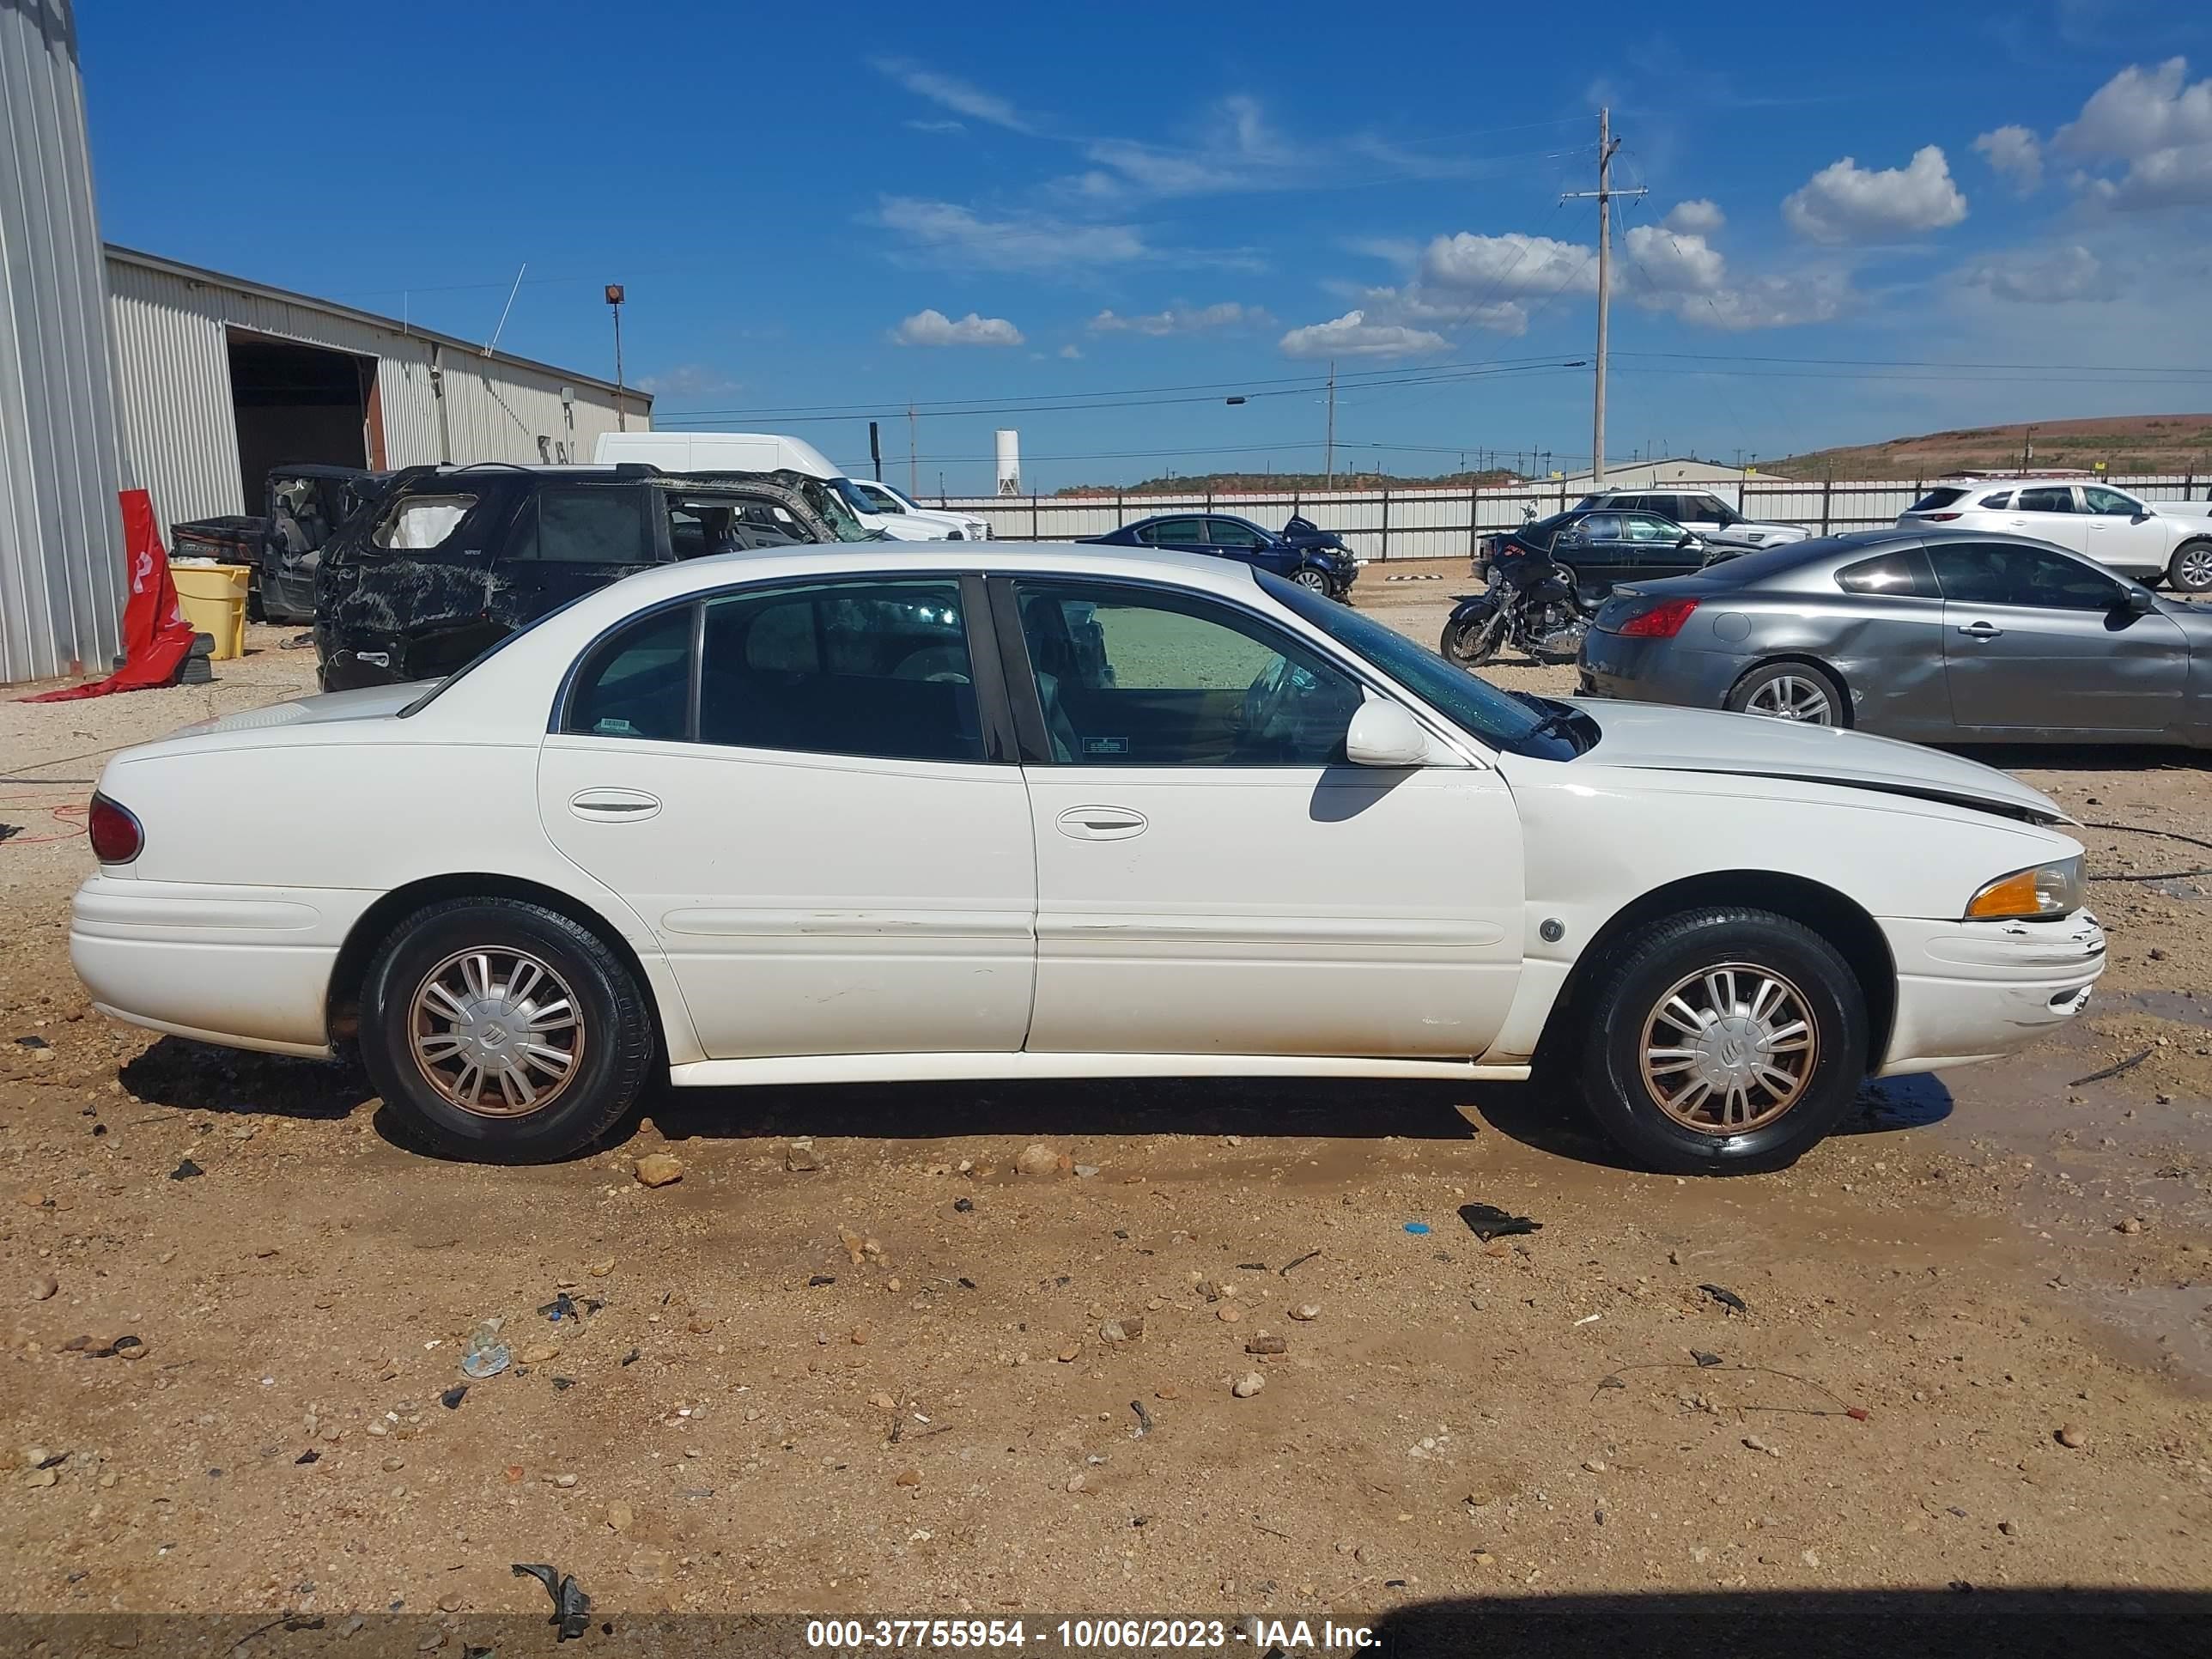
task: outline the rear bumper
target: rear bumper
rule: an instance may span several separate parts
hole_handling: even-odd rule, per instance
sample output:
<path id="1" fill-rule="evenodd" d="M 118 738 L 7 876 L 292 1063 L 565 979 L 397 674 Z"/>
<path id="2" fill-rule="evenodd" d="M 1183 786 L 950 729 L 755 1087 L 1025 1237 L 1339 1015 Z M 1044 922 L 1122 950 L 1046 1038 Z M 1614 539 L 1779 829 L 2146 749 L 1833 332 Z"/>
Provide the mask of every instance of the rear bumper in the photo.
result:
<path id="1" fill-rule="evenodd" d="M 1579 662 L 1580 695 L 1715 709 L 1724 708 L 1729 693 L 1753 659 L 1735 653 L 1698 650 L 1670 640 L 1632 638 L 1592 629 L 1586 637 Z"/>
<path id="2" fill-rule="evenodd" d="M 144 881 L 96 876 L 84 882 L 73 901 L 70 933 L 71 963 L 100 1012 L 129 1024 L 227 1046 L 319 1057 L 331 1053 L 326 1005 L 331 973 L 345 933 L 376 895 L 343 890 L 310 890 Z"/>
<path id="3" fill-rule="evenodd" d="M 1879 1076 L 1919 1072 L 1996 1057 L 2029 1045 L 2080 1013 L 2106 964 L 2106 936 L 2094 915 L 2084 910 L 2057 923 L 1881 921 L 1897 969 L 1897 1001 L 1890 1042 L 1878 1069 Z"/>

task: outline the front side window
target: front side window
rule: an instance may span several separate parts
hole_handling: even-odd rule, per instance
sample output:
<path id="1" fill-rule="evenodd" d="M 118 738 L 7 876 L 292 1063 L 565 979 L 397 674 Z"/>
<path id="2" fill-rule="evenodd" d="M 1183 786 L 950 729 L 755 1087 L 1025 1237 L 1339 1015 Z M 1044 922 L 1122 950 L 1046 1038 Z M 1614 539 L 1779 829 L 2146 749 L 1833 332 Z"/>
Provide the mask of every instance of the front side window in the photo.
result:
<path id="1" fill-rule="evenodd" d="M 676 742 L 688 737 L 693 606 L 685 605 L 643 617 L 596 645 L 578 668 L 562 729 L 580 735 Z"/>
<path id="2" fill-rule="evenodd" d="M 1680 525 L 1656 516 L 1636 514 L 1628 516 L 1626 520 L 1626 538 L 1632 542 L 1671 545 L 1680 541 L 1684 533 Z"/>
<path id="3" fill-rule="evenodd" d="M 2058 514 L 2070 514 L 2075 511 L 2072 489 L 2067 486 L 2022 489 L 2018 494 L 2018 510 L 2023 512 Z"/>
<path id="4" fill-rule="evenodd" d="M 2085 563 L 2057 551 L 2021 544 L 1942 543 L 1926 550 L 1945 599 L 1957 603 L 2107 612 L 2120 605 L 2125 591 L 2120 583 Z"/>
<path id="5" fill-rule="evenodd" d="M 907 509 L 901 501 L 879 485 L 860 481 L 850 481 L 848 486 L 858 498 L 857 506 L 880 514 L 903 514 Z"/>
<path id="6" fill-rule="evenodd" d="M 958 582 L 951 577 L 911 580 L 868 579 L 806 584 L 746 592 L 707 601 L 700 677 L 698 740 L 726 746 L 929 761 L 983 761 L 986 757 Z"/>
<path id="7" fill-rule="evenodd" d="M 1355 681 L 1285 633 L 1201 597 L 1101 583 L 1018 580 L 1016 589 L 1023 630 L 1054 763 L 1133 767 L 1324 766 L 1344 762 L 1345 735 L 1364 695 Z"/>
<path id="8" fill-rule="evenodd" d="M 1207 521 L 1208 538 L 1212 546 L 1243 550 L 1253 550 L 1267 545 L 1267 539 L 1255 526 L 1231 519 L 1216 518 Z"/>
<path id="9" fill-rule="evenodd" d="M 371 540 L 377 548 L 392 550 L 428 550 L 443 546 L 477 505 L 477 495 L 410 495 L 395 501 L 373 532 Z"/>
<path id="10" fill-rule="evenodd" d="M 2103 487 L 2087 486 L 2082 491 L 2089 513 L 2093 514 L 2132 518 L 2145 512 L 2142 503 L 2118 491 Z"/>
<path id="11" fill-rule="evenodd" d="M 506 558 L 547 562 L 640 564 L 654 562 L 653 543 L 647 532 L 643 490 L 631 485 L 616 488 L 549 486 L 538 491 L 534 504 L 535 521 L 510 544 Z"/>
<path id="12" fill-rule="evenodd" d="M 679 559 L 797 544 L 809 540 L 803 528 L 783 506 L 771 501 L 738 499 L 680 498 L 671 501 L 667 512 L 672 552 Z"/>

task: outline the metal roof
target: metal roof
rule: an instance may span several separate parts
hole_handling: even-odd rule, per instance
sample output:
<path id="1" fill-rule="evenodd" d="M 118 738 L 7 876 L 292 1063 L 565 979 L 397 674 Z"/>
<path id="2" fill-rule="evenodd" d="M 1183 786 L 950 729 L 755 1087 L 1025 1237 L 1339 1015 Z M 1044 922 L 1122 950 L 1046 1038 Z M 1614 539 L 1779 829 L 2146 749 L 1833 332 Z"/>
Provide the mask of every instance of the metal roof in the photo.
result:
<path id="1" fill-rule="evenodd" d="M 613 382 L 498 349 L 486 352 L 482 344 L 405 321 L 288 289 L 169 259 L 110 242 L 104 246 L 106 258 L 207 286 L 225 289 L 308 308 L 404 336 L 443 344 L 482 358 L 527 369 L 634 400 L 649 410 L 654 395 L 629 384 L 617 388 Z"/>

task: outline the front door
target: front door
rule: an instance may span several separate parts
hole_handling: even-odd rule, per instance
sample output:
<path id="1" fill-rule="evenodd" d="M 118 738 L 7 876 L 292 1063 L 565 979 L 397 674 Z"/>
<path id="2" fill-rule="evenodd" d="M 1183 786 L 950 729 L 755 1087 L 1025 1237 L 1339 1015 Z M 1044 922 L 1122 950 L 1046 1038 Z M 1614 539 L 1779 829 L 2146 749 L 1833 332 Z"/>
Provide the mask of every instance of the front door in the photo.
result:
<path id="1" fill-rule="evenodd" d="M 1018 1051 L 1028 1020 L 1033 973 L 1034 862 L 1026 790 L 1010 751 L 994 760 L 975 689 L 963 584 L 954 576 L 855 578 L 740 588 L 637 619 L 586 657 L 540 757 L 540 820 L 560 851 L 644 916 L 674 972 L 705 1051 L 712 1058 L 874 1053 Z"/>
<path id="2" fill-rule="evenodd" d="M 2178 623 L 2160 613 L 2136 614 L 2126 608 L 2127 586 L 2081 560 L 2016 543 L 1932 541 L 1926 549 L 1944 598 L 1944 659 L 1954 720 L 1962 728 L 2037 728 L 2054 732 L 2158 732 L 2182 720 L 2188 676 L 2186 641 Z"/>
<path id="3" fill-rule="evenodd" d="M 1472 1058 L 1487 1048 L 1502 1024 L 1522 963 L 1522 853 L 1516 811 L 1496 771 L 1469 765 L 1383 771 L 1346 763 L 1344 738 L 1363 688 L 1333 660 L 1258 615 L 1200 595 L 1106 580 L 1023 579 L 996 584 L 1003 639 L 1018 633 L 1029 662 L 1008 664 L 1017 697 L 1033 689 L 1028 776 L 1036 856 L 1038 970 L 1028 1046 L 1033 1051 Z"/>
<path id="4" fill-rule="evenodd" d="M 2086 552 L 2087 524 L 2077 507 L 2072 486 L 2059 484 L 2023 488 L 2016 492 L 2010 512 L 2003 514 L 2003 527 L 2010 532 L 2076 552 Z"/>
<path id="5" fill-rule="evenodd" d="M 1554 540 L 1551 556 L 1573 570 L 1578 590 L 1585 603 L 1593 606 L 1603 602 L 1615 583 L 1632 580 L 1637 574 L 1637 549 L 1629 540 L 1626 515 L 1616 510 L 1595 511 L 1564 528 Z"/>
<path id="6" fill-rule="evenodd" d="M 2128 572 L 2164 572 L 2167 561 L 2167 521 L 2146 512 L 2142 503 L 2123 493 L 2100 486 L 2083 486 L 2081 497 L 2087 510 L 2083 520 L 2085 552 L 2101 563 Z"/>

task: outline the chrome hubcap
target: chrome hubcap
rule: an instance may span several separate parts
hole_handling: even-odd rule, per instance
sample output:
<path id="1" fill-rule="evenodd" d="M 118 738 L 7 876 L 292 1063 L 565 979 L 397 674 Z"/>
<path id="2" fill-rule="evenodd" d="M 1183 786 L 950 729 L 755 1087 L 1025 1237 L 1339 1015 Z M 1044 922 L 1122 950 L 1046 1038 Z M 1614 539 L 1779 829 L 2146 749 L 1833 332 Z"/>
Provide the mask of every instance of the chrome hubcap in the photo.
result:
<path id="1" fill-rule="evenodd" d="M 1293 579 L 1297 584 L 1316 590 L 1325 589 L 1328 585 L 1328 578 L 1322 573 L 1310 568 L 1297 571 Z"/>
<path id="2" fill-rule="evenodd" d="M 1680 979 L 1659 1000 L 1645 1023 L 1641 1041 L 1643 1079 L 1653 1102 L 1683 1126 L 1707 1134 L 1734 1135 L 1768 1125 L 1796 1105 L 1818 1061 L 1818 1036 L 1802 993 L 1786 977 L 1755 964 L 1729 962 Z"/>
<path id="3" fill-rule="evenodd" d="M 1799 675 L 1782 674 L 1759 687 L 1746 702 L 1746 712 L 1771 718 L 1825 725 L 1832 723 L 1832 707 L 1826 690 L 1817 682 Z"/>
<path id="4" fill-rule="evenodd" d="M 2182 584 L 2193 591 L 2212 586 L 2212 548 L 2194 548 L 2185 552 L 2179 561 L 2179 574 Z"/>
<path id="5" fill-rule="evenodd" d="M 550 964 L 527 951 L 478 948 L 450 956 L 424 976 L 410 1004 L 410 1036 L 416 1063 L 423 1079 L 451 1104 L 481 1116 L 512 1117 L 544 1110 L 565 1092 L 584 1053 L 585 1030 L 570 987 Z"/>

